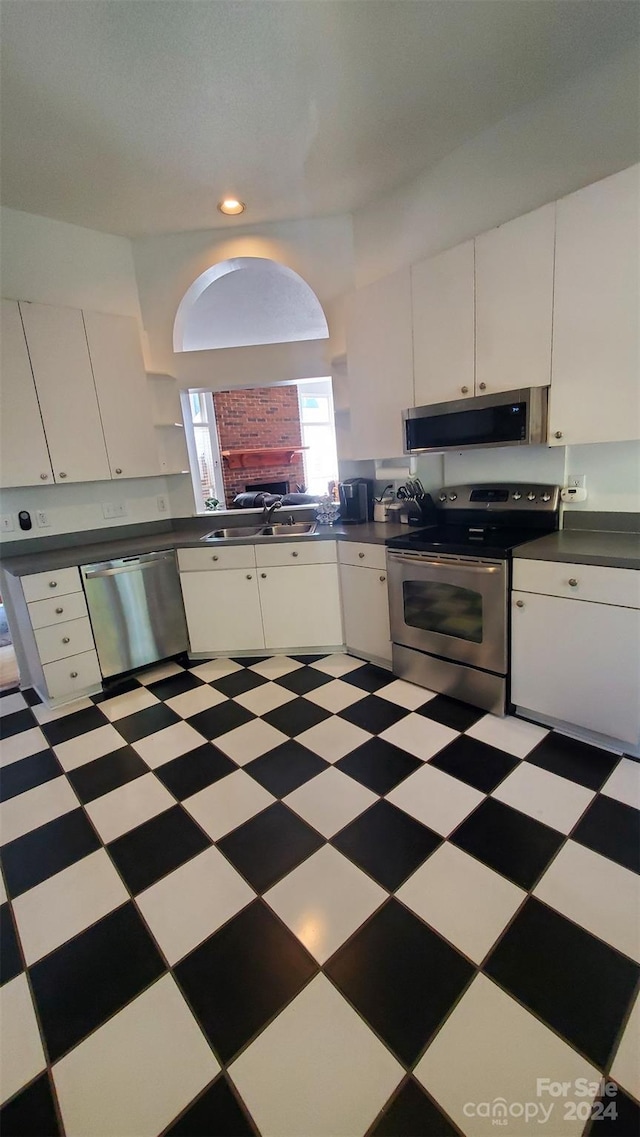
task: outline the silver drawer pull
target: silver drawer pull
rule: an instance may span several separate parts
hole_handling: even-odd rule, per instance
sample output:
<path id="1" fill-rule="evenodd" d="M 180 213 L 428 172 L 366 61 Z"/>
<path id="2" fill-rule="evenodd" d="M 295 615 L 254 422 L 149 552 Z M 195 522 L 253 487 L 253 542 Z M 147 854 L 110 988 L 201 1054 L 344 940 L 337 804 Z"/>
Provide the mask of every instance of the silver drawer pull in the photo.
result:
<path id="1" fill-rule="evenodd" d="M 486 388 L 486 383 L 484 382 L 480 382 L 479 387 L 480 390 L 485 390 Z"/>
<path id="2" fill-rule="evenodd" d="M 218 555 L 214 555 L 213 554 L 212 559 L 216 563 L 219 559 Z"/>
<path id="3" fill-rule="evenodd" d="M 247 574 L 246 577 L 247 580 L 252 580 L 253 578 L 251 574 Z"/>
<path id="4" fill-rule="evenodd" d="M 48 480 L 48 474 L 44 473 L 41 473 L 40 475 L 40 479 L 44 481 L 44 480 Z"/>
<path id="5" fill-rule="evenodd" d="M 365 555 L 365 553 L 363 552 L 359 552 L 358 555 L 360 559 L 364 559 Z"/>
<path id="6" fill-rule="evenodd" d="M 520 608 L 523 608 L 524 606 L 524 601 L 520 600 L 517 600 L 516 602 L 516 606 Z"/>
<path id="7" fill-rule="evenodd" d="M 66 636 L 62 638 L 62 643 L 65 644 L 69 644 L 70 642 L 70 637 L 68 636 Z"/>
<path id="8" fill-rule="evenodd" d="M 461 387 L 461 393 L 465 394 L 468 393 L 468 385 L 467 387 L 466 385 Z"/>
<path id="9" fill-rule="evenodd" d="M 266 579 L 267 578 L 267 574 L 264 572 L 263 572 L 260 574 L 262 579 Z"/>
<path id="10" fill-rule="evenodd" d="M 379 577 L 380 582 L 384 582 L 386 581 L 386 577 L 384 574 Z"/>
<path id="11" fill-rule="evenodd" d="M 54 588 L 57 587 L 57 581 L 53 580 L 55 581 L 49 581 L 48 584 L 50 588 Z"/>
<path id="12" fill-rule="evenodd" d="M 557 439 L 561 439 L 563 436 L 563 432 L 561 431 L 558 431 L 554 432 L 554 437 Z"/>
<path id="13" fill-rule="evenodd" d="M 56 606 L 55 613 L 58 614 L 62 614 L 64 610 L 63 607 L 59 606 L 57 608 Z"/>
<path id="14" fill-rule="evenodd" d="M 114 472 L 118 475 L 122 474 L 122 468 L 117 467 Z"/>
<path id="15" fill-rule="evenodd" d="M 297 551 L 294 551 L 290 554 L 295 558 L 299 556 L 297 555 L 299 555 Z"/>
<path id="16" fill-rule="evenodd" d="M 569 586 L 573 587 L 577 587 L 578 585 L 578 580 L 575 578 L 569 578 L 568 582 Z"/>
<path id="17" fill-rule="evenodd" d="M 78 672 L 76 671 L 72 671 L 70 674 L 70 678 L 75 679 L 78 677 Z"/>
<path id="18" fill-rule="evenodd" d="M 67 477 L 67 473 L 62 471 L 58 474 L 61 479 L 65 479 Z"/>

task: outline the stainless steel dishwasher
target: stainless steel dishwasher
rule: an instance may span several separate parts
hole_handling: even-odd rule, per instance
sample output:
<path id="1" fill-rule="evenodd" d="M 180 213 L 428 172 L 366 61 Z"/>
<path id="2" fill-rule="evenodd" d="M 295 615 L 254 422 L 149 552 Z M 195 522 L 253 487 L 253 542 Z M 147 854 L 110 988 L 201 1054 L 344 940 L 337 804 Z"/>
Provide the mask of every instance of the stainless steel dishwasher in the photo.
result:
<path id="1" fill-rule="evenodd" d="M 108 677 L 140 667 L 186 650 L 188 645 L 186 623 L 175 553 L 172 549 L 82 566 L 81 572 L 102 675 Z"/>

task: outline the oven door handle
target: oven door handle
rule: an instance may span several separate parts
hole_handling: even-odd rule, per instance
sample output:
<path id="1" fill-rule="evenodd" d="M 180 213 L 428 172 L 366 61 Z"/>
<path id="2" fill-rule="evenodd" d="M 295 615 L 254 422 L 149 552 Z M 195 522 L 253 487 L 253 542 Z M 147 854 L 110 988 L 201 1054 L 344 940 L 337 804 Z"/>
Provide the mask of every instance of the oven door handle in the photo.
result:
<path id="1" fill-rule="evenodd" d="M 444 561 L 428 559 L 420 555 L 406 555 L 389 552 L 389 562 L 410 565 L 418 567 L 448 569 L 475 574 L 489 575 L 503 572 L 503 564 L 490 565 L 486 564 L 467 564 L 462 561 Z"/>

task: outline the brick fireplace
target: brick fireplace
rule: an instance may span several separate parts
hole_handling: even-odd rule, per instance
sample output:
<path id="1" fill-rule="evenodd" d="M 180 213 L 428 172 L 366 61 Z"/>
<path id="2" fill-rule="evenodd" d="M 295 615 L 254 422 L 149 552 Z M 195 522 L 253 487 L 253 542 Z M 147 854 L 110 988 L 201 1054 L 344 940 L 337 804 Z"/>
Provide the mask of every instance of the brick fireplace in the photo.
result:
<path id="1" fill-rule="evenodd" d="M 251 450 L 261 448 L 298 447 L 302 445 L 297 386 L 287 386 L 216 392 L 213 397 L 221 451 Z M 264 457 L 254 466 L 245 464 L 241 469 L 231 469 L 228 460 L 223 459 L 223 475 L 227 506 L 231 505 L 235 496 L 244 491 L 247 483 L 282 481 L 288 481 L 293 492 L 297 484 L 304 485 L 305 477 L 302 454 L 293 454 L 290 464 L 266 465 Z"/>

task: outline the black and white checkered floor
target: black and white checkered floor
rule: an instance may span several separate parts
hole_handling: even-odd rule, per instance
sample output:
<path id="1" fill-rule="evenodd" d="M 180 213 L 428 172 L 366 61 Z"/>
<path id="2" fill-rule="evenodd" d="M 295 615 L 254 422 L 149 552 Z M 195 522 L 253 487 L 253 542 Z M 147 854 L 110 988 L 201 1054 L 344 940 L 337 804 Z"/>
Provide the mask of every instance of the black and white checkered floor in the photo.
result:
<path id="1" fill-rule="evenodd" d="M 158 1134 L 284 1137 L 402 1137 L 601 1133 L 629 1137 L 638 1130 L 639 1064 L 634 1049 L 640 1010 L 634 999 L 640 971 L 637 921 L 639 764 L 514 718 L 499 719 L 418 688 L 347 655 L 163 664 L 94 699 L 49 712 L 31 691 L 2 697 L 2 864 L 7 898 L 2 908 L 3 1136 L 66 1134 L 70 1137 L 153 1137 Z M 604 1074 L 616 1083 L 597 1105 L 600 1120 L 589 1119 L 593 1086 Z"/>

